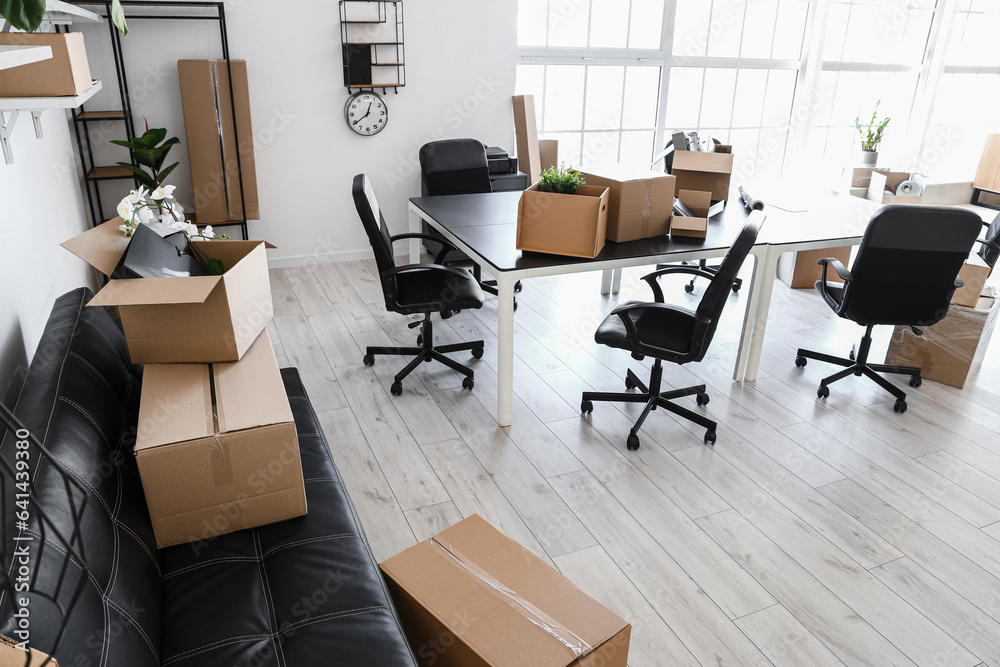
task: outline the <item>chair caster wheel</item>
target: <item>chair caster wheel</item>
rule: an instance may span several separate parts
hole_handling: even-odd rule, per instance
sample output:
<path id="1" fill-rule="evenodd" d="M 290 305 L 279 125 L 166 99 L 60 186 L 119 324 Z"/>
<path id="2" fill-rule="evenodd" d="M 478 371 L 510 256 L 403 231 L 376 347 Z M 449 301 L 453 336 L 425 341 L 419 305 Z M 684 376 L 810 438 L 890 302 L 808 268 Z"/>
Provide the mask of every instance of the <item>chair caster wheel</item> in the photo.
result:
<path id="1" fill-rule="evenodd" d="M 459 312 L 461 311 L 443 310 L 440 313 L 441 318 L 444 319 L 449 319 L 455 313 Z"/>
<path id="2" fill-rule="evenodd" d="M 699 406 L 707 405 L 710 401 L 709 395 L 705 392 L 699 392 L 696 396 L 696 401 Z"/>
<path id="3" fill-rule="evenodd" d="M 473 377 L 465 377 L 462 383 L 462 387 L 469 390 L 473 389 L 475 383 Z"/>
<path id="4" fill-rule="evenodd" d="M 627 374 L 624 381 L 625 387 L 628 390 L 634 389 L 635 385 L 631 379 Z"/>
<path id="5" fill-rule="evenodd" d="M 640 448 L 640 444 L 638 436 L 634 433 L 630 433 L 628 437 L 626 442 L 628 450 L 636 450 Z"/>
<path id="6" fill-rule="evenodd" d="M 854 361 L 856 360 L 856 346 L 852 346 L 852 348 L 848 356 L 849 360 Z"/>
<path id="7" fill-rule="evenodd" d="M 472 356 L 477 359 L 481 359 L 484 355 L 484 347 L 479 347 L 472 350 Z"/>
<path id="8" fill-rule="evenodd" d="M 820 385 L 817 391 L 817 396 L 820 398 L 825 399 L 829 397 L 830 393 L 829 388 L 825 385 Z"/>
<path id="9" fill-rule="evenodd" d="M 717 435 L 715 430 L 707 430 L 704 439 L 704 443 L 707 445 L 712 445 L 713 447 L 716 442 Z"/>
<path id="10" fill-rule="evenodd" d="M 897 399 L 894 404 L 894 412 L 899 413 L 905 413 L 907 410 L 907 405 L 905 400 Z"/>
<path id="11" fill-rule="evenodd" d="M 910 376 L 909 383 L 910 386 L 916 388 L 922 386 L 922 379 L 920 375 Z"/>
<path id="12" fill-rule="evenodd" d="M 694 288 L 694 284 L 693 281 L 690 283 L 686 284 L 684 288 L 686 293 L 693 293 Z"/>
<path id="13" fill-rule="evenodd" d="M 364 365 L 369 366 L 373 366 L 375 362 L 375 358 L 373 354 L 366 354 L 363 359 Z"/>
<path id="14" fill-rule="evenodd" d="M 583 400 L 581 403 L 581 409 L 580 407 L 582 413 L 592 413 L 593 409 L 593 405 L 592 401 L 588 400 Z"/>
<path id="15" fill-rule="evenodd" d="M 401 382 L 397 381 L 391 385 L 390 389 L 391 395 L 398 396 L 402 394 L 402 386 Z"/>
<path id="16" fill-rule="evenodd" d="M 731 289 L 734 294 L 737 294 L 740 290 L 741 286 L 737 284 L 734 283 L 734 284 Z"/>
<path id="17" fill-rule="evenodd" d="M 423 344 L 423 340 L 422 335 L 418 335 L 416 339 L 416 345 L 418 346 L 422 346 Z"/>
<path id="18" fill-rule="evenodd" d="M 805 367 L 807 363 L 807 359 L 803 356 L 797 356 L 795 360 L 795 365 L 800 368 Z"/>
<path id="19" fill-rule="evenodd" d="M 518 304 L 516 300 L 516 298 L 513 302 L 513 309 L 515 312 L 518 308 Z"/>
<path id="20" fill-rule="evenodd" d="M 514 286 L 513 290 L 515 293 L 523 291 L 522 290 L 522 285 L 520 281 L 517 281 Z"/>

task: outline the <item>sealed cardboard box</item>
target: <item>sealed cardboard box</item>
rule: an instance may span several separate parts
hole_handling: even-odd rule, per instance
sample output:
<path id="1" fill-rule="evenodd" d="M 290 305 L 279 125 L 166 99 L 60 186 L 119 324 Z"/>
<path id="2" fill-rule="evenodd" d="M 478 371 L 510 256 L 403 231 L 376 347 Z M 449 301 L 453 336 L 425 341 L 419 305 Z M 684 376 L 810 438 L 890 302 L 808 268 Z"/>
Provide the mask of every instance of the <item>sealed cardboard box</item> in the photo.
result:
<path id="1" fill-rule="evenodd" d="M 230 102 L 229 76 L 225 60 L 179 60 L 178 71 L 196 214 L 198 224 L 209 224 L 244 219 L 240 198 L 239 170 L 242 170 L 243 195 L 246 202 L 246 219 L 260 219 L 246 61 L 231 60 L 233 96 L 236 109 L 236 130 L 234 134 L 232 106 Z M 238 162 L 235 133 L 239 140 L 239 158 Z"/>
<path id="2" fill-rule="evenodd" d="M 706 238 L 707 234 L 708 220 L 712 196 L 710 192 L 704 191 L 678 190 L 677 197 L 694 213 L 696 217 L 673 215 L 670 233 L 672 237 Z"/>
<path id="3" fill-rule="evenodd" d="M 1000 193 L 1000 134 L 988 134 L 973 182 L 974 187 Z"/>
<path id="4" fill-rule="evenodd" d="M 39 667 L 44 664 L 48 667 L 59 667 L 57 660 L 38 650 L 33 648 L 26 650 L 19 647 L 17 642 L 0 634 L 0 667 Z"/>
<path id="5" fill-rule="evenodd" d="M 528 175 L 531 182 L 534 183 L 538 181 L 542 168 L 540 162 L 540 151 L 534 102 L 533 95 L 518 95 L 512 97 L 512 103 L 515 126 L 517 156 L 519 163 L 519 169 Z"/>
<path id="6" fill-rule="evenodd" d="M 409 640 L 420 664 L 441 667 L 554 667 L 579 666 L 626 667 L 631 625 L 581 591 L 576 585 L 513 540 L 497 530 L 476 514 L 380 564 Z"/>
<path id="7" fill-rule="evenodd" d="M 29 64 L 7 69 L 0 69 L 0 97 L 46 97 L 79 95 L 90 89 L 93 84 L 82 33 L 0 33 L 0 46 L 50 46 L 52 53 L 52 58 Z"/>
<path id="8" fill-rule="evenodd" d="M 992 270 L 983 259 L 976 253 L 972 253 L 959 272 L 959 276 L 964 282 L 964 286 L 956 290 L 951 303 L 969 307 L 976 307 L 986 282 Z"/>
<path id="9" fill-rule="evenodd" d="M 160 548 L 199 540 L 304 515 L 307 508 L 295 426 L 269 336 L 265 330 L 239 363 L 146 365 L 144 371 L 135 454 L 157 543 Z"/>
<path id="10" fill-rule="evenodd" d="M 953 304 L 944 319 L 934 325 L 921 327 L 923 336 L 916 336 L 908 326 L 896 326 L 886 356 L 886 364 L 919 367 L 923 378 L 962 388 L 970 377 L 980 368 L 995 326 L 1000 304 L 996 290 L 989 287 L 982 295 L 975 307 L 967 307 Z"/>
<path id="11" fill-rule="evenodd" d="M 609 204 L 607 224 L 607 239 L 616 242 L 623 242 L 669 234 L 674 196 L 675 177 L 661 172 L 643 170 L 617 165 L 583 173 L 587 184 L 609 188 Z"/>
<path id="12" fill-rule="evenodd" d="M 606 241 L 609 194 L 608 188 L 590 185 L 581 185 L 573 195 L 543 192 L 540 184 L 536 183 L 522 194 L 519 202 L 516 247 L 521 250 L 525 250 L 580 257 L 593 258 L 601 251 Z"/>
<path id="13" fill-rule="evenodd" d="M 851 246 L 840 247 L 784 253 L 779 259 L 777 266 L 777 277 L 793 289 L 813 288 L 816 282 L 820 280 L 822 275 L 822 267 L 817 262 L 823 258 L 834 258 L 838 260 L 846 267 L 850 265 Z M 833 283 L 841 283 L 842 281 L 831 267 L 827 272 L 827 281 Z"/>
<path id="14" fill-rule="evenodd" d="M 713 201 L 726 200 L 728 197 L 734 157 L 732 153 L 688 151 L 680 150 L 674 152 L 672 173 L 676 178 L 676 190 L 709 191 Z"/>
<path id="15" fill-rule="evenodd" d="M 222 276 L 151 278 L 109 281 L 87 305 L 94 306 L 117 306 L 133 362 L 155 364 L 232 362 L 240 359 L 273 317 L 273 309 L 265 249 L 273 246 L 262 241 L 229 241 L 214 240 L 194 242 L 208 257 L 220 258 L 226 271 Z M 130 241 L 118 230 L 121 220 L 116 218 L 61 244 L 108 277 L 114 272 Z"/>

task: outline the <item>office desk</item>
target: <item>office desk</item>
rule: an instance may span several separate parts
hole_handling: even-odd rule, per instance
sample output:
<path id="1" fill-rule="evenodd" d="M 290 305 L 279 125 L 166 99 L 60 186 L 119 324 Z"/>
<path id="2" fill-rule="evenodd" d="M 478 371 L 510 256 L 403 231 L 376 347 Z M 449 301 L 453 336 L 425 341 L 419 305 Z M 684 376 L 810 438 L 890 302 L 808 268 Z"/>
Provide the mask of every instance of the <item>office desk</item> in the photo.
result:
<path id="1" fill-rule="evenodd" d="M 516 281 L 528 278 L 548 276 L 725 256 L 748 214 L 736 201 L 712 219 L 706 239 L 673 238 L 665 236 L 619 244 L 609 242 L 594 260 L 520 251 L 516 247 L 517 209 L 521 192 L 494 193 L 411 198 L 410 203 L 410 231 L 419 231 L 421 220 L 425 220 L 497 280 L 498 298 L 498 419 L 501 426 L 511 424 L 513 399 L 513 291 Z M 757 270 L 748 292 L 752 294 L 767 248 L 758 245 L 752 252 Z M 745 321 L 753 321 L 759 302 L 746 298 Z M 411 263 L 420 262 L 419 241 L 410 239 Z M 741 355 L 733 375 L 742 377 L 745 353 L 741 340 Z M 744 338 L 755 330 L 745 327 Z"/>

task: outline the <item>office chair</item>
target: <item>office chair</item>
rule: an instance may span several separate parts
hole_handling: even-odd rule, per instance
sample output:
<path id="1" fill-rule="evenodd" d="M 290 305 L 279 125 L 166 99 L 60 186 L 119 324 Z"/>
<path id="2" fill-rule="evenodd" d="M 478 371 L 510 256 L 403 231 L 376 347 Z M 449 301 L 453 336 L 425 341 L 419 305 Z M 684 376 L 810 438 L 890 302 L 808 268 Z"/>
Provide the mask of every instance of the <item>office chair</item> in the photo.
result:
<path id="1" fill-rule="evenodd" d="M 981 246 L 978 252 L 979 255 L 992 271 L 998 258 L 1000 258 L 1000 214 L 991 222 L 982 222 L 986 230 L 984 237 L 980 242 Z"/>
<path id="2" fill-rule="evenodd" d="M 625 385 L 627 389 L 638 388 L 640 393 L 583 392 L 581 406 L 582 413 L 592 413 L 594 401 L 607 401 L 645 403 L 645 407 L 629 433 L 626 443 L 629 450 L 639 449 L 638 432 L 651 410 L 662 408 L 706 428 L 705 444 L 716 443 L 716 422 L 674 403 L 674 399 L 694 395 L 698 406 L 708 404 L 709 398 L 705 384 L 661 392 L 662 360 L 680 364 L 701 361 L 707 352 L 727 300 L 728 294 L 740 268 L 755 242 L 765 215 L 761 211 L 753 211 L 729 251 L 714 274 L 692 266 L 674 265 L 658 270 L 643 277 L 652 289 L 655 302 L 630 301 L 615 308 L 598 327 L 595 337 L 597 343 L 631 352 L 633 357 L 641 361 L 647 355 L 655 358 L 648 385 L 644 384 L 631 369 L 627 370 Z M 664 303 L 664 296 L 657 280 L 660 276 L 682 273 L 703 277 L 710 281 L 695 311 Z"/>
<path id="3" fill-rule="evenodd" d="M 429 142 L 422 146 L 419 152 L 419 160 L 421 167 L 421 195 L 428 196 L 485 193 L 493 192 L 489 173 L 489 168 L 484 145 L 476 139 L 461 138 Z M 497 296 L 496 280 L 482 280 L 481 268 L 462 252 L 456 249 L 447 254 L 444 259 L 445 265 L 471 266 L 473 275 L 484 291 Z M 424 232 L 434 238 L 424 244 L 430 252 L 438 252 L 433 242 L 445 238 L 424 222 Z M 521 285 L 519 280 L 513 290 L 521 292 Z M 515 297 L 513 306 L 516 311 L 517 302 Z"/>
<path id="4" fill-rule="evenodd" d="M 462 387 L 472 389 L 474 385 L 474 371 L 446 356 L 443 353 L 471 350 L 472 356 L 478 359 L 483 357 L 484 344 L 483 340 L 438 346 L 433 345 L 432 312 L 440 312 L 443 317 L 449 317 L 452 310 L 483 307 L 484 297 L 479 285 L 465 269 L 441 265 L 443 255 L 454 248 L 444 239 L 440 240 L 444 246 L 433 264 L 414 264 L 395 267 L 392 243 L 400 239 L 427 238 L 422 234 L 405 233 L 391 237 L 366 174 L 358 174 L 353 180 L 353 195 L 356 207 L 373 249 L 387 310 L 403 314 L 424 313 L 424 320 L 410 323 L 409 328 L 422 327 L 417 343 L 421 347 L 368 347 L 363 361 L 368 367 L 374 364 L 376 355 L 416 355 L 396 376 L 390 390 L 396 397 L 402 393 L 402 380 L 422 362 L 438 361 L 464 375 Z"/>
<path id="5" fill-rule="evenodd" d="M 661 153 L 664 161 L 664 171 L 668 174 L 672 174 L 672 167 L 674 156 L 674 150 L 667 151 L 673 147 L 673 141 L 669 140 L 664 148 L 664 153 Z M 708 265 L 706 259 L 700 259 L 697 264 L 699 269 L 714 274 L 718 268 L 717 264 L 714 266 Z M 732 286 L 732 290 L 735 294 L 742 288 L 742 278 L 736 278 Z M 689 293 L 693 293 L 695 278 L 692 278 L 689 283 L 685 285 L 685 291 Z M 712 139 L 715 145 L 719 145 L 722 143 L 713 137 Z M 659 264 L 657 268 L 662 268 Z"/>
<path id="6" fill-rule="evenodd" d="M 808 358 L 843 366 L 843 370 L 821 380 L 817 393 L 819 398 L 828 398 L 830 384 L 850 375 L 868 377 L 896 398 L 894 410 L 902 414 L 907 408 L 905 393 L 878 373 L 908 374 L 910 387 L 920 387 L 920 368 L 867 363 L 874 325 L 910 325 L 919 336 L 919 326 L 931 325 L 946 317 L 954 291 L 964 283 L 957 276 L 977 239 L 982 223 L 978 215 L 970 211 L 954 207 L 911 205 L 887 205 L 876 212 L 869 222 L 850 272 L 834 258 L 821 258 L 822 276 L 815 286 L 831 309 L 839 316 L 866 327 L 861 343 L 848 359 L 803 349 L 797 351 L 796 366 L 805 367 Z M 844 284 L 827 283 L 827 271 L 832 266 Z"/>

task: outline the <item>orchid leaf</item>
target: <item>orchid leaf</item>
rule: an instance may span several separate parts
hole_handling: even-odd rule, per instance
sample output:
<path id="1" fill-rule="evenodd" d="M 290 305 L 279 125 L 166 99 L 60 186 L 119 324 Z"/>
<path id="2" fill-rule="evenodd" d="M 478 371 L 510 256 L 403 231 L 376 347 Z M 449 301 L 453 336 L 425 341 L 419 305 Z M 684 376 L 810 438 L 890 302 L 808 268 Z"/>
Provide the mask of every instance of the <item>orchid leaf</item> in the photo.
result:
<path id="1" fill-rule="evenodd" d="M 207 260 L 206 267 L 208 271 L 209 275 L 223 275 L 225 272 L 224 266 L 221 260 L 216 258 L 212 258 Z"/>
<path id="2" fill-rule="evenodd" d="M 32 32 L 39 27 L 46 9 L 46 0 L 0 0 L 0 15 L 10 23 L 14 28 L 28 32 Z"/>
<path id="3" fill-rule="evenodd" d="M 150 189 L 154 189 L 157 186 L 155 181 L 148 173 L 132 164 L 123 162 L 117 162 L 118 165 L 127 169 L 136 174 L 136 177 L 142 185 Z"/>
<path id="4" fill-rule="evenodd" d="M 161 185 L 165 181 L 166 177 L 177 167 L 179 163 L 175 161 L 175 163 L 167 167 L 163 170 L 158 173 L 159 178 Z"/>

